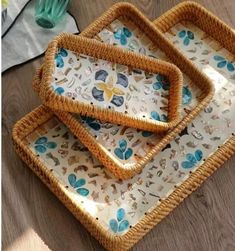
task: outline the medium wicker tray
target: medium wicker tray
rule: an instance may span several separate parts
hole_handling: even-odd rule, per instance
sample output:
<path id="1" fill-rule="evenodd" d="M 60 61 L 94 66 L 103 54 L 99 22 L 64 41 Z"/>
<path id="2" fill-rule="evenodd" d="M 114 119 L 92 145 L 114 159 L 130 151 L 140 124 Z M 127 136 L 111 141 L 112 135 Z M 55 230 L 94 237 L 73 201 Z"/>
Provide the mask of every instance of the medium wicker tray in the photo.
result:
<path id="1" fill-rule="evenodd" d="M 194 39 L 189 43 L 202 48 L 202 52 L 189 57 L 199 59 L 194 61 L 197 66 L 202 69 L 212 78 L 216 88 L 216 93 L 212 102 L 187 127 L 183 135 L 178 135 L 165 150 L 154 157 L 152 162 L 146 165 L 142 173 L 127 181 L 122 181 L 112 178 L 107 171 L 99 163 L 64 125 L 55 118 L 48 108 L 40 107 L 19 121 L 13 129 L 13 137 L 16 149 L 20 156 L 89 231 L 109 250 L 128 250 L 151 229 L 174 209 L 185 198 L 200 186 L 204 180 L 208 177 L 229 158 L 235 153 L 235 124 L 231 122 L 235 120 L 235 91 L 233 73 L 234 64 L 230 62 L 234 58 L 235 34 L 226 25 L 203 8 L 193 3 L 185 3 L 175 6 L 161 22 L 165 23 L 171 15 L 176 17 L 179 12 L 182 16 L 182 20 L 172 18 L 168 29 L 164 30 L 166 35 L 185 53 L 196 50 L 188 45 L 182 46 L 182 28 L 189 30 L 194 33 Z M 203 30 L 203 25 L 198 29 L 196 17 L 205 22 L 204 26 L 208 27 L 212 30 L 217 29 L 217 34 L 223 34 L 223 40 L 219 44 Z M 206 50 L 210 51 L 206 59 L 204 58 Z M 222 57 L 226 63 L 217 62 Z M 192 22 L 191 16 L 195 16 Z M 190 23 L 186 22 L 188 17 Z"/>
<path id="2" fill-rule="evenodd" d="M 82 117 L 63 112 L 55 111 L 56 115 L 62 120 L 91 152 L 117 177 L 121 179 L 128 179 L 141 172 L 144 166 L 160 151 L 179 133 L 184 129 L 187 125 L 208 103 L 211 99 L 213 94 L 213 89 L 209 81 L 193 66 L 189 60 L 181 59 L 176 59 L 170 54 L 168 59 L 161 50 L 156 47 L 157 42 L 152 37 L 148 37 L 147 29 L 148 25 L 138 24 L 137 17 L 133 23 L 133 14 L 125 16 L 127 9 L 134 12 L 136 16 L 141 16 L 140 20 L 146 20 L 140 12 L 125 2 L 114 6 L 104 14 L 81 34 L 85 36 L 90 36 L 90 34 L 98 40 L 103 42 L 104 44 L 109 43 L 113 45 L 137 52 L 141 52 L 150 57 L 163 59 L 169 62 L 169 58 L 174 61 L 181 70 L 188 72 L 188 77 L 184 76 L 184 85 L 183 90 L 184 94 L 181 115 L 184 118 L 177 127 L 177 132 L 168 133 L 165 137 L 147 132 L 138 130 L 120 125 L 110 124 L 89 118 Z M 165 80 L 157 78 L 151 85 L 152 90 L 159 89 L 154 92 L 160 96 L 159 101 L 157 105 L 159 114 L 164 115 L 164 108 L 166 108 L 165 100 L 167 93 L 161 86 Z M 128 38 L 127 43 L 123 45 L 120 40 L 115 38 L 115 35 L 119 30 L 127 29 L 132 35 Z M 36 74 L 34 81 L 34 86 L 38 91 L 41 81 L 39 77 L 43 75 L 41 71 L 40 74 Z M 118 17 L 122 22 L 118 22 L 114 17 Z M 138 44 L 139 46 L 135 48 L 133 44 Z"/>
<path id="3" fill-rule="evenodd" d="M 49 45 L 45 56 L 44 69 L 41 83 L 39 87 L 39 95 L 47 106 L 59 110 L 80 113 L 83 115 L 90 116 L 128 126 L 150 131 L 158 132 L 165 131 L 175 126 L 180 121 L 179 107 L 181 103 L 182 79 L 182 75 L 178 68 L 174 65 L 166 62 L 129 51 L 125 51 L 120 48 L 105 44 L 95 40 L 71 34 L 62 33 L 55 38 Z M 159 99 L 158 93 L 151 90 L 152 84 L 160 76 L 169 82 L 163 84 L 163 88 L 168 89 L 167 94 L 167 112 L 163 119 L 158 120 L 151 114 L 155 114 L 158 107 L 156 103 Z"/>
<path id="4" fill-rule="evenodd" d="M 59 48 L 64 47 L 73 51 L 79 50 L 83 49 L 86 53 L 92 53 L 97 55 L 97 57 L 123 64 L 138 66 L 151 72 L 150 65 L 145 65 L 144 60 L 148 60 L 142 55 L 132 55 L 136 62 L 134 63 L 125 52 L 120 53 L 120 49 L 114 48 L 104 44 L 102 50 L 98 50 L 97 53 L 93 52 L 94 46 L 88 46 L 83 43 L 78 43 L 82 38 L 75 35 L 61 35 L 51 42 L 45 54 L 44 67 L 42 78 L 42 82 L 39 89 L 39 94 L 45 105 L 53 109 L 70 112 L 79 113 L 86 116 L 91 116 L 101 120 L 123 125 L 144 130 L 153 131 L 166 130 L 175 125 L 179 117 L 177 112 L 178 108 L 180 92 L 176 87 L 175 91 L 172 87 L 168 92 L 170 99 L 168 113 L 164 116 L 164 120 L 169 120 L 169 125 L 156 119 L 152 114 L 155 105 L 147 96 L 144 89 L 129 91 L 124 88 L 145 88 L 144 82 L 139 85 L 135 78 L 140 76 L 134 75 L 135 71 L 131 71 L 130 81 L 135 84 L 128 86 L 128 82 L 124 81 L 127 77 L 124 69 L 122 78 L 117 77 L 117 81 L 108 78 L 109 75 L 115 75 L 104 72 L 96 78 L 97 72 L 91 72 L 94 79 L 87 76 L 92 67 L 101 67 L 101 63 L 97 66 L 92 62 L 87 68 L 74 61 L 78 58 L 80 62 L 81 57 L 72 56 L 71 52 L 67 63 L 66 59 L 68 52 Z M 125 17 L 132 21 L 145 35 L 144 39 L 152 41 L 152 50 L 156 49 L 156 46 L 169 57 L 172 62 L 187 72 L 195 75 L 194 80 L 199 82 L 205 96 L 211 96 L 212 88 L 209 80 L 203 75 L 177 50 L 171 44 L 140 11 L 130 4 L 126 3 L 120 3 L 113 6 L 89 27 L 86 30 L 82 37 L 93 38 L 101 30 L 118 18 Z M 178 70 L 167 67 L 161 67 L 159 62 L 159 69 L 163 74 L 168 73 L 170 82 L 180 82 L 179 74 L 176 74 L 175 79 L 172 75 L 172 69 L 175 73 Z M 115 36 L 122 44 L 132 36 L 132 32 L 125 28 L 120 32 L 116 32 Z M 80 77 L 85 82 L 79 85 L 82 89 L 76 92 L 77 83 Z M 151 85 L 157 76 L 146 76 Z M 56 91 L 58 86 L 65 88 L 64 92 Z M 91 100 L 85 98 L 83 94 L 89 95 Z M 105 68 L 109 68 L 106 63 Z M 52 85 L 56 89 L 53 91 Z M 120 94 L 125 92 L 125 96 Z M 140 110 L 142 106 L 145 110 Z M 78 68 L 81 67 L 81 73 Z M 97 82 L 103 82 L 102 85 Z M 140 95 L 141 99 L 137 100 Z"/>

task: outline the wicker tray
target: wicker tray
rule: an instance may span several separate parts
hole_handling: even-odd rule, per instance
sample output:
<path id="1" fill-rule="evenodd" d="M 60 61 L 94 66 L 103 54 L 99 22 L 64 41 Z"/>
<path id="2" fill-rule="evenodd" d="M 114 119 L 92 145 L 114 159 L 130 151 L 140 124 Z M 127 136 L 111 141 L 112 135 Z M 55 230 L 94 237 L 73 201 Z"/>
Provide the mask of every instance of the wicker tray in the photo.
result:
<path id="1" fill-rule="evenodd" d="M 181 59 L 176 59 L 169 54 L 170 59 L 177 63 L 181 70 L 188 72 L 188 77 L 184 76 L 183 101 L 181 112 L 181 117 L 185 119 L 177 126 L 177 132 L 169 133 L 164 137 L 144 131 L 141 131 L 120 125 L 110 124 L 89 118 L 85 118 L 78 115 L 75 116 L 71 114 L 57 111 L 56 114 L 72 131 L 91 152 L 117 177 L 121 179 L 128 179 L 141 172 L 144 166 L 160 151 L 179 133 L 183 130 L 186 126 L 208 103 L 211 99 L 213 94 L 213 88 L 207 79 L 193 66 L 189 60 Z M 134 12 L 136 16 L 141 16 L 140 20 L 145 20 L 140 12 L 125 2 L 114 6 L 104 14 L 92 25 L 81 34 L 89 37 L 91 33 L 97 40 L 137 52 L 141 52 L 151 57 L 169 60 L 164 53 L 160 49 L 156 48 L 156 42 L 152 37 L 148 37 L 147 26 L 139 25 L 137 17 L 133 23 L 133 14 L 125 15 L 126 9 Z M 157 105 L 158 108 L 157 113 L 161 116 L 166 116 L 166 98 L 167 92 L 160 86 L 165 83 L 163 79 L 159 78 L 150 84 L 152 92 L 155 88 L 159 90 L 153 91 L 161 98 Z M 115 38 L 115 33 L 126 28 L 132 35 L 128 39 L 127 44 L 122 44 L 120 40 Z M 37 73 L 34 80 L 34 86 L 38 91 L 39 87 L 40 78 Z M 183 65 L 182 61 L 187 61 Z M 135 48 L 134 45 L 139 44 Z"/>
<path id="2" fill-rule="evenodd" d="M 156 132 L 165 131 L 175 126 L 180 121 L 179 108 L 181 99 L 182 81 L 182 75 L 178 68 L 172 64 L 128 51 L 87 38 L 71 34 L 62 33 L 58 36 L 49 44 L 45 57 L 44 70 L 41 83 L 39 87 L 39 95 L 47 106 L 58 110 L 81 113 L 82 115 L 91 116 L 137 128 Z M 153 91 L 152 84 L 159 77 L 166 79 L 167 83 L 163 83 L 163 88 L 167 89 L 166 98 L 167 113 L 158 120 L 152 115 L 159 111 L 159 106 L 156 104 L 159 99 L 158 92 Z"/>
<path id="3" fill-rule="evenodd" d="M 109 250 L 128 250 L 152 228 L 166 216 L 185 198 L 201 185 L 204 180 L 208 177 L 230 157 L 235 153 L 235 124 L 231 122 L 235 120 L 235 90 L 232 66 L 227 64 L 234 57 L 235 35 L 227 26 L 203 8 L 192 3 L 183 3 L 173 9 L 168 15 L 177 17 L 177 13 L 181 13 L 183 20 L 189 19 L 194 25 L 183 22 L 184 29 L 190 29 L 195 35 L 195 44 L 210 49 L 211 53 L 217 53 L 226 59 L 226 65 L 216 61 L 219 57 L 211 56 L 210 61 L 208 56 L 209 64 L 205 64 L 205 58 L 193 61 L 211 77 L 216 87 L 216 94 L 210 105 L 195 118 L 187 127 L 184 134 L 176 137 L 165 150 L 154 157 L 152 162 L 146 165 L 142 173 L 127 181 L 120 181 L 111 177 L 107 171 L 100 164 L 77 140 L 71 132 L 49 112 L 47 108 L 40 107 L 17 123 L 13 130 L 13 137 L 18 154 L 34 171 L 88 230 Z M 182 41 L 177 37 L 180 19 L 170 19 L 171 23 L 165 31 L 167 36 L 177 45 Z M 210 37 L 203 32 L 203 25 L 198 28 L 197 22 L 205 21 L 204 25 L 212 30 L 217 29 L 217 34 L 224 34 L 220 46 Z M 186 53 L 189 49 L 188 45 L 179 47 Z M 165 19 L 160 19 L 165 25 L 168 19 L 165 15 Z M 36 153 L 37 149 L 44 149 L 44 153 Z M 192 22 L 191 17 L 199 17 L 195 18 Z M 197 58 L 202 54 L 198 53 Z"/>

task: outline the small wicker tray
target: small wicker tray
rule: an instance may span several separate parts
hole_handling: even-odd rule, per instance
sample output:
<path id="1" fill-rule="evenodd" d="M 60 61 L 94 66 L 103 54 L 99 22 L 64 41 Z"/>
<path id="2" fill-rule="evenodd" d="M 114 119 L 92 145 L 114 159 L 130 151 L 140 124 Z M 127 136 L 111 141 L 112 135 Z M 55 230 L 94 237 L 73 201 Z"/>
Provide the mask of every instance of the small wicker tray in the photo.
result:
<path id="1" fill-rule="evenodd" d="M 80 113 L 83 115 L 90 116 L 120 124 L 145 130 L 158 132 L 167 130 L 175 126 L 180 120 L 179 108 L 181 99 L 182 83 L 182 75 L 178 68 L 172 64 L 156 59 L 151 58 L 102 43 L 76 35 L 62 33 L 53 40 L 49 45 L 45 56 L 44 69 L 41 83 L 39 87 L 39 95 L 46 106 L 59 110 Z M 167 114 L 160 120 L 151 115 L 156 113 L 157 106 L 156 103 L 159 99 L 154 90 L 151 90 L 152 84 L 160 76 L 169 82 L 163 84 L 163 89 L 168 89 L 167 94 Z"/>
<path id="2" fill-rule="evenodd" d="M 175 139 L 171 141 L 169 147 L 154 157 L 152 162 L 147 164 L 142 173 L 127 181 L 122 181 L 112 178 L 107 171 L 87 150 L 66 127 L 63 123 L 59 122 L 47 108 L 39 107 L 16 124 L 13 130 L 13 138 L 17 152 L 21 157 L 75 216 L 108 250 L 128 250 L 188 196 L 201 185 L 203 181 L 207 178 L 229 158 L 235 153 L 235 124 L 231 122 L 235 121 L 235 91 L 233 74 L 234 63 L 231 62 L 235 53 L 235 34 L 231 29 L 206 10 L 195 3 L 187 3 L 179 5 L 172 9 L 164 19 L 159 19 L 164 24 L 171 20 L 168 28 L 164 27 L 165 35 L 180 49 L 203 71 L 211 77 L 216 88 L 216 93 L 213 100 L 187 127 L 183 134 L 177 135 Z M 195 38 L 187 45 L 183 45 L 182 29 L 193 32 Z M 218 34 L 223 34 L 223 39 L 218 43 L 210 35 L 214 35 L 215 29 Z M 203 31 L 209 26 L 213 33 Z M 195 54 L 195 47 L 202 49 L 199 53 Z M 197 26 L 197 22 L 201 23 L 204 19 L 204 25 Z M 222 57 L 226 64 L 217 61 Z M 178 14 L 182 15 L 182 19 L 176 18 Z M 171 132 L 177 134 L 177 128 Z"/>
<path id="3" fill-rule="evenodd" d="M 181 117 L 185 118 L 177 127 L 178 133 L 183 130 L 192 119 L 206 106 L 213 96 L 213 89 L 209 80 L 187 60 L 179 58 L 176 59 L 170 54 L 168 59 L 161 50 L 156 47 L 157 42 L 152 37 L 148 37 L 148 33 L 147 24 L 137 22 L 137 17 L 133 23 L 133 16 L 132 12 L 141 19 L 147 19 L 133 7 L 126 3 L 122 3 L 114 6 L 104 14 L 92 25 L 81 34 L 85 36 L 91 36 L 88 34 L 93 34 L 97 40 L 130 50 L 144 53 L 148 56 L 163 59 L 169 62 L 169 58 L 179 65 L 182 71 L 186 70 L 189 77 L 184 77 L 184 85 L 183 90 L 186 91 L 181 111 Z M 176 133 L 170 133 L 165 136 L 153 134 L 120 125 L 110 124 L 98 121 L 93 119 L 76 116 L 65 112 L 55 111 L 56 115 L 60 118 L 92 153 L 117 177 L 121 179 L 128 179 L 141 172 L 144 166 L 175 137 Z M 159 87 L 163 81 L 160 78 L 147 85 L 154 90 L 154 85 L 160 88 L 154 92 L 160 97 L 156 106 L 158 114 L 164 115 L 164 102 L 167 100 L 164 98 L 167 94 L 165 90 Z M 119 39 L 115 39 L 115 33 L 126 28 L 132 35 L 129 37 L 126 45 L 122 44 Z M 34 80 L 35 89 L 39 89 L 42 73 L 40 71 L 40 78 L 37 73 Z M 123 22 L 124 26 L 121 26 L 114 17 L 118 17 Z M 189 104 L 186 97 L 191 96 L 194 100 Z M 140 44 L 139 48 L 134 48 L 133 44 Z M 127 16 L 126 11 L 131 9 L 131 11 Z M 110 39 L 111 36 L 114 40 Z"/>

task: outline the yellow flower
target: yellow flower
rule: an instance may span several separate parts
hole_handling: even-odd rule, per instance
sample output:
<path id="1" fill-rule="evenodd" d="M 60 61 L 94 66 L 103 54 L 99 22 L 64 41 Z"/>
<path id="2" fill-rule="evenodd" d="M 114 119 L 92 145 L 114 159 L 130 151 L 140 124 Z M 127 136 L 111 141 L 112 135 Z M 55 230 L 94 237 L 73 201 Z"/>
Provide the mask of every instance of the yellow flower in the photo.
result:
<path id="1" fill-rule="evenodd" d="M 106 101 L 110 101 L 112 99 L 113 95 L 124 95 L 125 93 L 121 90 L 120 89 L 113 86 L 113 77 L 110 77 L 107 83 L 98 83 L 97 86 L 100 90 L 104 91 L 104 97 Z"/>

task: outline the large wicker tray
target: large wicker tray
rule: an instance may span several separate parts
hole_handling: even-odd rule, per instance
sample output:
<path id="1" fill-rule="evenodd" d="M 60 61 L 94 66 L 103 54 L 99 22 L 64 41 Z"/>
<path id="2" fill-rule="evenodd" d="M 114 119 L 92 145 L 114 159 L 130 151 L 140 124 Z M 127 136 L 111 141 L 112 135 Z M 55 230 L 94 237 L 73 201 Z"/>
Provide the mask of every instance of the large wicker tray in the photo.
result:
<path id="1" fill-rule="evenodd" d="M 134 129 L 123 126 L 123 121 L 120 121 L 119 125 L 109 123 L 89 118 L 85 118 L 78 115 L 74 116 L 72 114 L 56 111 L 55 113 L 72 131 L 91 152 L 117 177 L 121 179 L 128 179 L 141 172 L 144 166 L 160 151 L 179 133 L 184 129 L 187 125 L 208 103 L 211 99 L 213 94 L 213 89 L 207 78 L 198 70 L 193 65 L 189 60 L 182 58 L 182 56 L 175 58 L 174 53 L 169 53 L 155 37 L 149 35 L 154 32 L 149 32 L 147 28 L 152 28 L 148 21 L 138 10 L 129 4 L 122 3 L 116 5 L 105 13 L 82 33 L 83 36 L 94 37 L 105 44 L 110 44 L 136 52 L 140 52 L 150 57 L 159 58 L 168 61 L 170 59 L 183 71 L 187 73 L 187 77 L 184 75 L 183 99 L 181 113 L 181 117 L 184 118 L 174 131 L 165 135 L 165 137 L 147 132 Z M 156 108 L 153 114 L 160 117 L 166 116 L 167 112 L 167 101 L 168 91 L 164 89 L 165 80 L 158 77 L 147 86 L 158 98 Z M 115 34 L 124 29 L 128 30 L 132 36 L 127 38 L 127 43 L 123 44 L 120 39 L 116 39 Z M 38 84 L 43 81 L 39 79 L 45 75 L 41 73 L 36 75 L 34 81 L 35 90 L 43 89 L 44 83 Z M 151 95 L 146 95 L 144 100 L 151 99 Z M 140 102 L 134 102 L 136 108 Z M 155 46 L 161 44 L 160 49 Z M 52 98 L 52 102 L 54 105 L 54 98 Z M 144 20 L 140 23 L 138 20 Z M 50 49 L 50 55 L 53 54 Z M 143 89 L 142 93 L 146 92 Z M 175 100 L 176 104 L 179 101 Z"/>
<path id="2" fill-rule="evenodd" d="M 232 30 L 203 8 L 193 3 L 183 3 L 176 7 L 168 14 L 171 21 L 168 29 L 163 30 L 167 37 L 187 55 L 194 52 L 199 47 L 202 51 L 189 57 L 214 81 L 216 92 L 213 101 L 187 127 L 183 134 L 177 136 L 164 151 L 155 156 L 152 162 L 146 165 L 142 173 L 127 181 L 121 181 L 112 177 L 63 124 L 57 120 L 47 108 L 39 107 L 16 124 L 13 130 L 13 137 L 16 149 L 20 156 L 89 231 L 109 250 L 126 250 L 130 248 L 189 195 L 227 159 L 235 153 L 235 124 L 231 122 L 235 121 L 235 95 L 233 61 L 235 50 L 235 35 Z M 189 43 L 184 41 L 182 29 L 193 32 L 195 38 Z M 217 30 L 217 34 L 223 34 L 223 39 L 218 43 L 208 35 L 213 35 L 205 27 L 210 26 L 211 32 Z M 168 15 L 166 19 L 160 19 L 161 23 L 167 24 Z M 182 17 L 181 19 L 176 18 L 179 12 Z M 205 58 L 206 50 L 210 52 Z M 176 19 L 170 18 L 172 14 Z M 36 151 L 40 149 L 40 154 Z M 189 18 L 190 23 L 186 22 Z M 193 48 L 189 48 L 193 44 Z"/>

